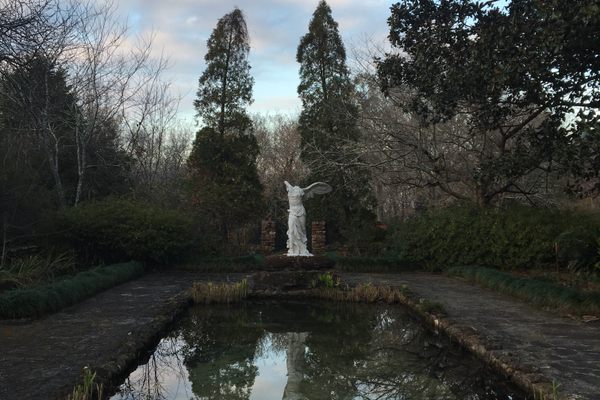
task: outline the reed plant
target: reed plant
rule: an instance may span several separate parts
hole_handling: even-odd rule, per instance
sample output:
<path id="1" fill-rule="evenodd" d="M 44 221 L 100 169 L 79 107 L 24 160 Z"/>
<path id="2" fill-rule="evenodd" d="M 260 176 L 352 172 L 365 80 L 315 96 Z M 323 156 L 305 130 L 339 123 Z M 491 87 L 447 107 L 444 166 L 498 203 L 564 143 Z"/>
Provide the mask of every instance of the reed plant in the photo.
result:
<path id="1" fill-rule="evenodd" d="M 230 283 L 198 282 L 194 283 L 192 289 L 192 298 L 196 304 L 202 304 L 223 303 L 227 304 L 241 301 L 247 297 L 249 292 L 249 288 L 247 280 L 245 279 L 239 282 Z"/>
<path id="2" fill-rule="evenodd" d="M 0 288 L 27 287 L 33 286 L 52 281 L 59 276 L 74 272 L 76 268 L 73 254 L 70 252 L 55 254 L 51 253 L 45 254 L 37 254 L 16 258 L 5 264 L 0 270 Z"/>
<path id="3" fill-rule="evenodd" d="M 72 392 L 67 398 L 67 400 L 84 400 L 103 399 L 103 385 L 96 382 L 96 373 L 91 371 L 88 367 L 84 368 L 83 382 L 75 387 Z"/>
<path id="4" fill-rule="evenodd" d="M 384 302 L 390 304 L 401 302 L 406 299 L 408 293 L 406 287 L 396 288 L 388 286 L 374 285 L 370 283 L 361 283 L 346 290 L 341 290 L 338 288 L 323 287 L 315 289 L 314 293 L 317 297 L 337 301 L 359 302 L 366 303 Z"/>

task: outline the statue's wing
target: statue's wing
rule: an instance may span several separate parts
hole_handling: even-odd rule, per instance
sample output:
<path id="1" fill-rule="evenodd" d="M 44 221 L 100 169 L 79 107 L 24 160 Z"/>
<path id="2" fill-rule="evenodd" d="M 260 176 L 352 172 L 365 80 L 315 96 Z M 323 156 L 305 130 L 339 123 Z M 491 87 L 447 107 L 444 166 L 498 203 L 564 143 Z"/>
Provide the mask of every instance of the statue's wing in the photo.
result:
<path id="1" fill-rule="evenodd" d="M 328 193 L 332 191 L 332 187 L 328 184 L 323 182 L 315 182 L 307 187 L 302 189 L 304 193 L 304 197 L 306 198 L 310 198 L 314 196 L 315 195 L 319 195 Z"/>

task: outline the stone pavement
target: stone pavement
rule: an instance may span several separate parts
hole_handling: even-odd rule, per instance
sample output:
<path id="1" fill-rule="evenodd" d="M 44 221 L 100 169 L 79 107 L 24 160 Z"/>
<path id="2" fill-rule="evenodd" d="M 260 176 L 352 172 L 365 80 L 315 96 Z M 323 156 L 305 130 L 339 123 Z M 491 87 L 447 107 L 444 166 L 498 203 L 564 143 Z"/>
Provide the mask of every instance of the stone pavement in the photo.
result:
<path id="1" fill-rule="evenodd" d="M 406 273 L 394 275 L 384 274 L 358 274 L 340 273 L 343 279 L 351 283 L 370 281 L 376 283 L 394 286 L 406 285 L 414 293 L 431 301 L 441 303 L 445 311 L 447 320 L 454 324 L 473 329 L 481 339 L 487 349 L 497 357 L 506 360 L 522 369 L 544 377 L 558 384 L 558 393 L 568 398 L 579 399 L 600 400 L 600 321 L 585 323 L 543 311 L 511 298 L 468 283 L 460 279 L 437 275 L 414 273 Z"/>
<path id="2" fill-rule="evenodd" d="M 71 391 L 74 385 L 81 383 L 82 368 L 89 365 L 93 370 L 115 361 L 124 352 L 132 350 L 123 345 L 137 337 L 151 338 L 164 322 L 156 324 L 157 317 L 162 313 L 174 314 L 175 307 L 165 307 L 170 299 L 186 290 L 194 280 L 238 280 L 241 274 L 196 274 L 183 273 L 152 273 L 130 282 L 115 287 L 62 311 L 34 321 L 0 321 L 0 400 L 49 400 L 64 397 Z"/>

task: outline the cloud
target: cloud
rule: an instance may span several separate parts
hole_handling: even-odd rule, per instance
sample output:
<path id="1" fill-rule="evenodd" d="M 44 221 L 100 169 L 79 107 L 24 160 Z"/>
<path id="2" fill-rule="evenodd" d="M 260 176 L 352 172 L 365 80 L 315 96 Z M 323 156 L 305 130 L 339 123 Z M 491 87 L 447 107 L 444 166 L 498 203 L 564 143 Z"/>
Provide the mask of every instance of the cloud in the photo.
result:
<path id="1" fill-rule="evenodd" d="M 268 112 L 268 107 L 275 107 L 280 110 L 294 112 L 300 104 L 296 94 L 298 67 L 295 59 L 296 49 L 302 35 L 306 33 L 308 25 L 318 1 L 294 0 L 222 0 L 218 2 L 211 0 L 119 0 L 119 12 L 128 19 L 132 32 L 138 35 L 154 34 L 153 57 L 163 54 L 169 58 L 171 66 L 166 77 L 174 81 L 173 88 L 188 93 L 181 101 L 181 112 L 189 114 L 193 111 L 192 104 L 197 86 L 197 80 L 204 69 L 204 57 L 206 50 L 206 42 L 219 18 L 237 6 L 244 12 L 250 35 L 252 72 L 255 78 L 254 96 L 256 101 L 251 107 L 252 111 Z M 328 0 L 334 18 L 338 21 L 341 33 L 347 49 L 350 44 L 359 42 L 358 38 L 370 35 L 379 38 L 387 36 L 386 20 L 389 15 L 389 8 L 393 1 L 375 0 Z"/>

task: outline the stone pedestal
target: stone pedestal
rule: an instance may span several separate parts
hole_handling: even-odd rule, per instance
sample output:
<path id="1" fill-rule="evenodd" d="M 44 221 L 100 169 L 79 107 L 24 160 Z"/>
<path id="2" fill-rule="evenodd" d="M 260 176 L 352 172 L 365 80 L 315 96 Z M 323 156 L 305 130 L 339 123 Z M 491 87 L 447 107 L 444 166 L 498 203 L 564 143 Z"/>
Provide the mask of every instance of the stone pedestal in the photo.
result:
<path id="1" fill-rule="evenodd" d="M 280 293 L 293 291 L 310 289 L 318 280 L 320 275 L 333 268 L 335 264 L 334 261 L 323 256 L 318 256 L 306 257 L 300 256 L 292 257 L 285 255 L 270 255 L 265 258 L 264 271 L 254 273 L 252 277 L 254 291 L 263 292 Z"/>
<path id="2" fill-rule="evenodd" d="M 261 252 L 264 254 L 268 254 L 273 253 L 275 249 L 276 233 L 276 225 L 274 221 L 270 220 L 263 220 L 261 224 Z"/>
<path id="3" fill-rule="evenodd" d="M 333 260 L 323 256 L 314 256 L 310 257 L 300 256 L 272 255 L 265 258 L 265 263 L 264 268 L 268 271 L 315 271 L 334 268 L 335 263 Z"/>
<path id="4" fill-rule="evenodd" d="M 318 276 L 324 272 L 317 271 L 262 271 L 254 273 L 252 279 L 254 292 L 265 292 L 276 293 L 287 292 L 297 290 L 305 290 L 310 288 L 318 279 Z"/>
<path id="5" fill-rule="evenodd" d="M 312 254 L 317 255 L 321 255 L 325 253 L 326 237 L 326 230 L 325 221 L 313 221 L 311 229 L 311 243 L 312 247 L 311 248 Z"/>

